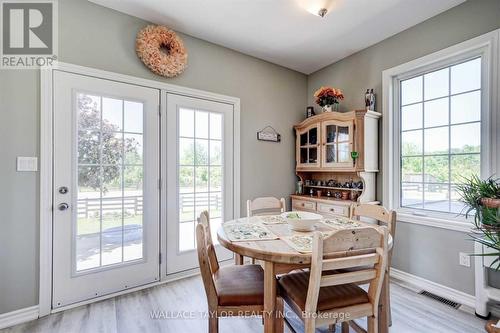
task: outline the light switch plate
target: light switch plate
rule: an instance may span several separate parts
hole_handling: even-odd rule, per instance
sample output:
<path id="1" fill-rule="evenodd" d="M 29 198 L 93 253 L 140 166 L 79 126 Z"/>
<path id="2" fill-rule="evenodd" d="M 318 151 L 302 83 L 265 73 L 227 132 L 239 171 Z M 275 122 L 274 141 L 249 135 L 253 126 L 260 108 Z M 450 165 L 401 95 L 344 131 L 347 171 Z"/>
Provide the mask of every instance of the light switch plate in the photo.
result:
<path id="1" fill-rule="evenodd" d="M 459 255 L 459 263 L 461 266 L 470 267 L 471 264 L 470 259 L 470 255 L 466 253 L 460 252 Z"/>
<path id="2" fill-rule="evenodd" d="M 34 172 L 38 171 L 38 158 L 36 157 L 17 157 L 17 171 L 20 172 Z"/>

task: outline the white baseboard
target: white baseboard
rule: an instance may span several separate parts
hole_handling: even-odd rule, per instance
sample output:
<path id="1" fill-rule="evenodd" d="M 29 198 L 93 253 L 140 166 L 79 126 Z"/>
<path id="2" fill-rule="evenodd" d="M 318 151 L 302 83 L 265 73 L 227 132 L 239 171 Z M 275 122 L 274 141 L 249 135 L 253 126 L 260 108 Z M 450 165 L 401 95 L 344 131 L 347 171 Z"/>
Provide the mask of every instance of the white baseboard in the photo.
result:
<path id="1" fill-rule="evenodd" d="M 390 272 L 391 278 L 398 280 L 418 288 L 428 291 L 437 295 L 472 308 L 475 308 L 475 296 L 457 290 L 434 282 L 414 275 L 397 269 L 391 268 Z"/>
<path id="2" fill-rule="evenodd" d="M 9 327 L 26 322 L 37 319 L 39 315 L 39 309 L 38 305 L 33 306 L 2 314 L 0 314 L 0 329 Z"/>

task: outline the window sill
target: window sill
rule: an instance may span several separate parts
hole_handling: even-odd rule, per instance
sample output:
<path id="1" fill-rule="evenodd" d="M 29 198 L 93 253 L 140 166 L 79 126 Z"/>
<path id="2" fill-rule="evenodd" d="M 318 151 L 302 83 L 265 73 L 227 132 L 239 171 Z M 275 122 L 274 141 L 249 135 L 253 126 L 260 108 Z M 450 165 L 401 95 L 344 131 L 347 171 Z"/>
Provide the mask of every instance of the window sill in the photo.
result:
<path id="1" fill-rule="evenodd" d="M 397 218 L 398 222 L 402 222 L 416 224 L 426 226 L 461 232 L 468 233 L 472 232 L 473 227 L 473 223 L 469 220 L 462 218 L 450 218 L 430 216 L 421 216 L 413 214 L 411 211 L 403 210 L 397 212 Z"/>

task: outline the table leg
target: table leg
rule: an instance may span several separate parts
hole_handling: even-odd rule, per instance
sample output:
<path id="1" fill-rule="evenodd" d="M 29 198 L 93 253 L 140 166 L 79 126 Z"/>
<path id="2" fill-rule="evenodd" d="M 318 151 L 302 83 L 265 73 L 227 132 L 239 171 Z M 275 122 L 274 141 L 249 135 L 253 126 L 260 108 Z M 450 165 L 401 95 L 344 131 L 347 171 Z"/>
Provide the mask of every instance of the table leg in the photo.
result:
<path id="1" fill-rule="evenodd" d="M 234 252 L 235 264 L 236 265 L 243 265 L 244 263 L 244 257 L 242 255 L 235 253 Z"/>
<path id="2" fill-rule="evenodd" d="M 384 279 L 380 297 L 379 312 L 379 318 L 378 322 L 379 324 L 378 333 L 389 333 L 389 313 L 390 309 L 389 304 L 388 291 L 389 275 L 387 272 L 384 275 Z"/>
<path id="3" fill-rule="evenodd" d="M 275 318 L 276 300 L 276 287 L 275 266 L 273 262 L 264 261 L 264 266 L 264 326 L 264 333 L 275 333 Z"/>

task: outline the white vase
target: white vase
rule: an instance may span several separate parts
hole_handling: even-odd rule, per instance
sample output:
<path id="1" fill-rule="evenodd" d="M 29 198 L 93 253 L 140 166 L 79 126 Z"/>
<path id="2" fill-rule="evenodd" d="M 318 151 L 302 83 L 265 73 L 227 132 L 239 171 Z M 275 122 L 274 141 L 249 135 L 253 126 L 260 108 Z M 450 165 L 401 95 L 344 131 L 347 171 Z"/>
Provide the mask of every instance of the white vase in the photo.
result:
<path id="1" fill-rule="evenodd" d="M 326 112 L 331 112 L 333 111 L 332 106 L 333 105 L 327 105 L 323 106 L 323 111 Z"/>

